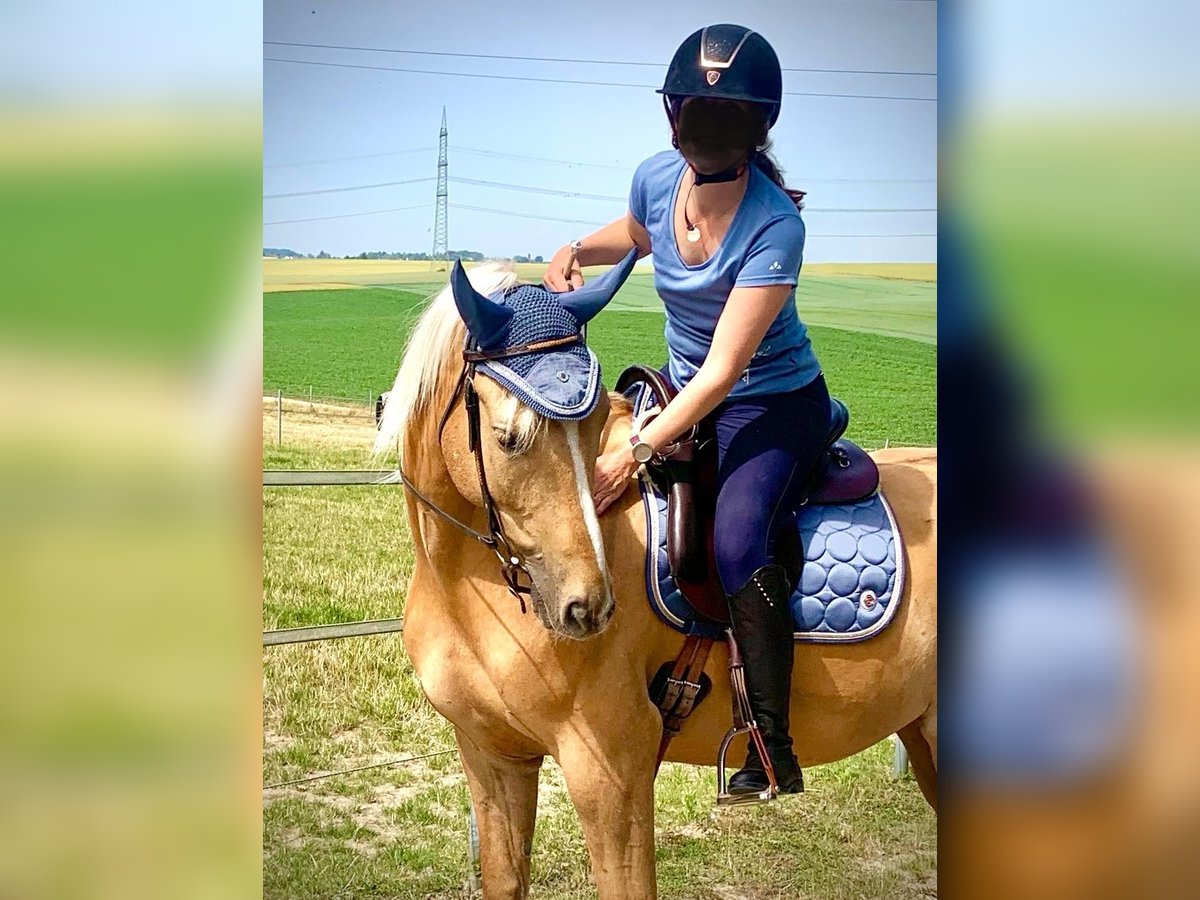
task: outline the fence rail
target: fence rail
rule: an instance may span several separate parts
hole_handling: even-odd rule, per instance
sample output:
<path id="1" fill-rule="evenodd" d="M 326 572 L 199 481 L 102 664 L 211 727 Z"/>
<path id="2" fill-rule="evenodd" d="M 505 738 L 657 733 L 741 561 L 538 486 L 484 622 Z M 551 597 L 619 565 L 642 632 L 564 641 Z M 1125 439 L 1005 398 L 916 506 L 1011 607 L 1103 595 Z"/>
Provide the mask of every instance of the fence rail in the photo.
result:
<path id="1" fill-rule="evenodd" d="M 360 636 L 400 632 L 403 628 L 403 617 L 263 631 L 263 647 Z M 386 486 L 395 482 L 385 482 L 385 478 L 394 474 L 393 470 L 263 470 L 263 487 L 272 487 L 367 485 Z"/>
<path id="2" fill-rule="evenodd" d="M 272 646 L 360 636 L 399 632 L 403 630 L 403 618 L 384 619 L 272 630 L 263 631 L 263 646 Z"/>
<path id="3" fill-rule="evenodd" d="M 272 469 L 263 471 L 263 487 L 270 487 L 361 485 L 389 486 L 400 483 L 384 480 L 395 476 L 395 470 L 292 470 Z"/>
<path id="4" fill-rule="evenodd" d="M 276 383 L 271 385 L 264 385 L 263 396 L 264 400 L 274 400 L 281 395 L 284 401 L 340 406 L 359 411 L 373 407 L 380 393 L 376 391 L 366 391 L 355 396 L 317 393 L 312 386 L 285 385 Z"/>

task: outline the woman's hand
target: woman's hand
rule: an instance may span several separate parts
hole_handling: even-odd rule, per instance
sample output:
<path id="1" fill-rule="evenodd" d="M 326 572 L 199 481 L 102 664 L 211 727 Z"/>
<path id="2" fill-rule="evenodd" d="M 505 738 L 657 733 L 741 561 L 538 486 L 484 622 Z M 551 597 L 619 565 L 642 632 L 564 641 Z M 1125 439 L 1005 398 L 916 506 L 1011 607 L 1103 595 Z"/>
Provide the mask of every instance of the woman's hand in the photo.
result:
<path id="1" fill-rule="evenodd" d="M 637 469 L 639 465 L 633 458 L 629 448 L 624 447 L 602 455 L 597 458 L 594 473 L 593 499 L 596 509 L 597 515 L 602 515 L 610 505 L 624 493 L 631 477 Z"/>
<path id="2" fill-rule="evenodd" d="M 548 290 L 559 293 L 581 287 L 584 281 L 579 264 L 577 260 L 572 263 L 569 275 L 569 281 L 564 271 L 571 260 L 572 251 L 570 245 L 565 245 L 555 253 L 548 266 L 542 282 Z"/>

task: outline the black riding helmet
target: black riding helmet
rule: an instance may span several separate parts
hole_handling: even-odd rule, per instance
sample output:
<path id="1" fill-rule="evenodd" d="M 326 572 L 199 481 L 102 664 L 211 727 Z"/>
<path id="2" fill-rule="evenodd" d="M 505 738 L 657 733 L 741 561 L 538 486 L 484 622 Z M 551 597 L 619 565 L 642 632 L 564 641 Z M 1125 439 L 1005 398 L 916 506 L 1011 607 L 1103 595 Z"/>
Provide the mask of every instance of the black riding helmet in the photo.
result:
<path id="1" fill-rule="evenodd" d="M 656 92 L 663 94 L 668 117 L 674 127 L 678 106 L 672 109 L 672 99 L 680 102 L 687 97 L 705 97 L 753 102 L 769 107 L 766 122 L 768 129 L 774 125 L 779 115 L 782 93 L 782 71 L 777 55 L 764 37 L 742 26 L 731 24 L 716 24 L 696 31 L 679 46 L 669 66 L 663 87 Z"/>

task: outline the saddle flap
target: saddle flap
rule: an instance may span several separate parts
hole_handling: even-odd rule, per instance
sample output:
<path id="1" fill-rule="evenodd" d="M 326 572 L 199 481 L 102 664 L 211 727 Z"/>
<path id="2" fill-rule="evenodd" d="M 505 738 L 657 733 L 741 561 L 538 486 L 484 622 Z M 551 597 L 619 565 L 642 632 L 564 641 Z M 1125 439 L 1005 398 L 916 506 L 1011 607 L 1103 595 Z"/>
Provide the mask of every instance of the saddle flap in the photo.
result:
<path id="1" fill-rule="evenodd" d="M 729 624 L 729 610 L 715 565 L 713 518 L 715 507 L 716 463 L 715 443 L 703 442 L 694 447 L 694 458 L 685 463 L 676 460 L 668 461 L 666 468 L 672 472 L 668 496 L 667 537 L 668 560 L 680 589 L 701 615 L 714 622 Z"/>

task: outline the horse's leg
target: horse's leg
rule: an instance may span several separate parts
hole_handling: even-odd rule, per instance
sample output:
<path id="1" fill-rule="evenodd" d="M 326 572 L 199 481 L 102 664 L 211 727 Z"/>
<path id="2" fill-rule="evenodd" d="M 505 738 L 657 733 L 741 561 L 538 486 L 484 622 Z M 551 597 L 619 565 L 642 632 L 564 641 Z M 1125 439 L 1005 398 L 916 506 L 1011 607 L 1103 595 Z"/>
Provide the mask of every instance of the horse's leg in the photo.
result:
<path id="1" fill-rule="evenodd" d="M 917 782 L 926 800 L 935 811 L 937 810 L 937 769 L 936 746 L 936 709 L 899 730 L 898 734 L 908 752 L 910 764 Z M 932 733 L 932 742 L 928 735 Z"/>
<path id="2" fill-rule="evenodd" d="M 632 714 L 621 715 L 619 698 L 611 697 L 604 702 L 610 709 L 603 722 L 603 734 L 580 727 L 559 743 L 558 757 L 587 842 L 599 900 L 613 900 L 655 898 L 654 765 L 661 725 L 658 713 L 643 695 L 631 703 L 639 708 Z"/>
<path id="3" fill-rule="evenodd" d="M 538 776 L 543 759 L 511 759 L 486 752 L 456 729 L 460 754 L 467 777 L 479 831 L 483 895 L 486 900 L 522 900 L 528 894 L 531 851 L 537 802 Z"/>
<path id="4" fill-rule="evenodd" d="M 930 709 L 918 719 L 921 732 L 930 750 L 933 766 L 936 773 L 938 759 L 937 748 L 937 706 L 936 699 Z"/>

